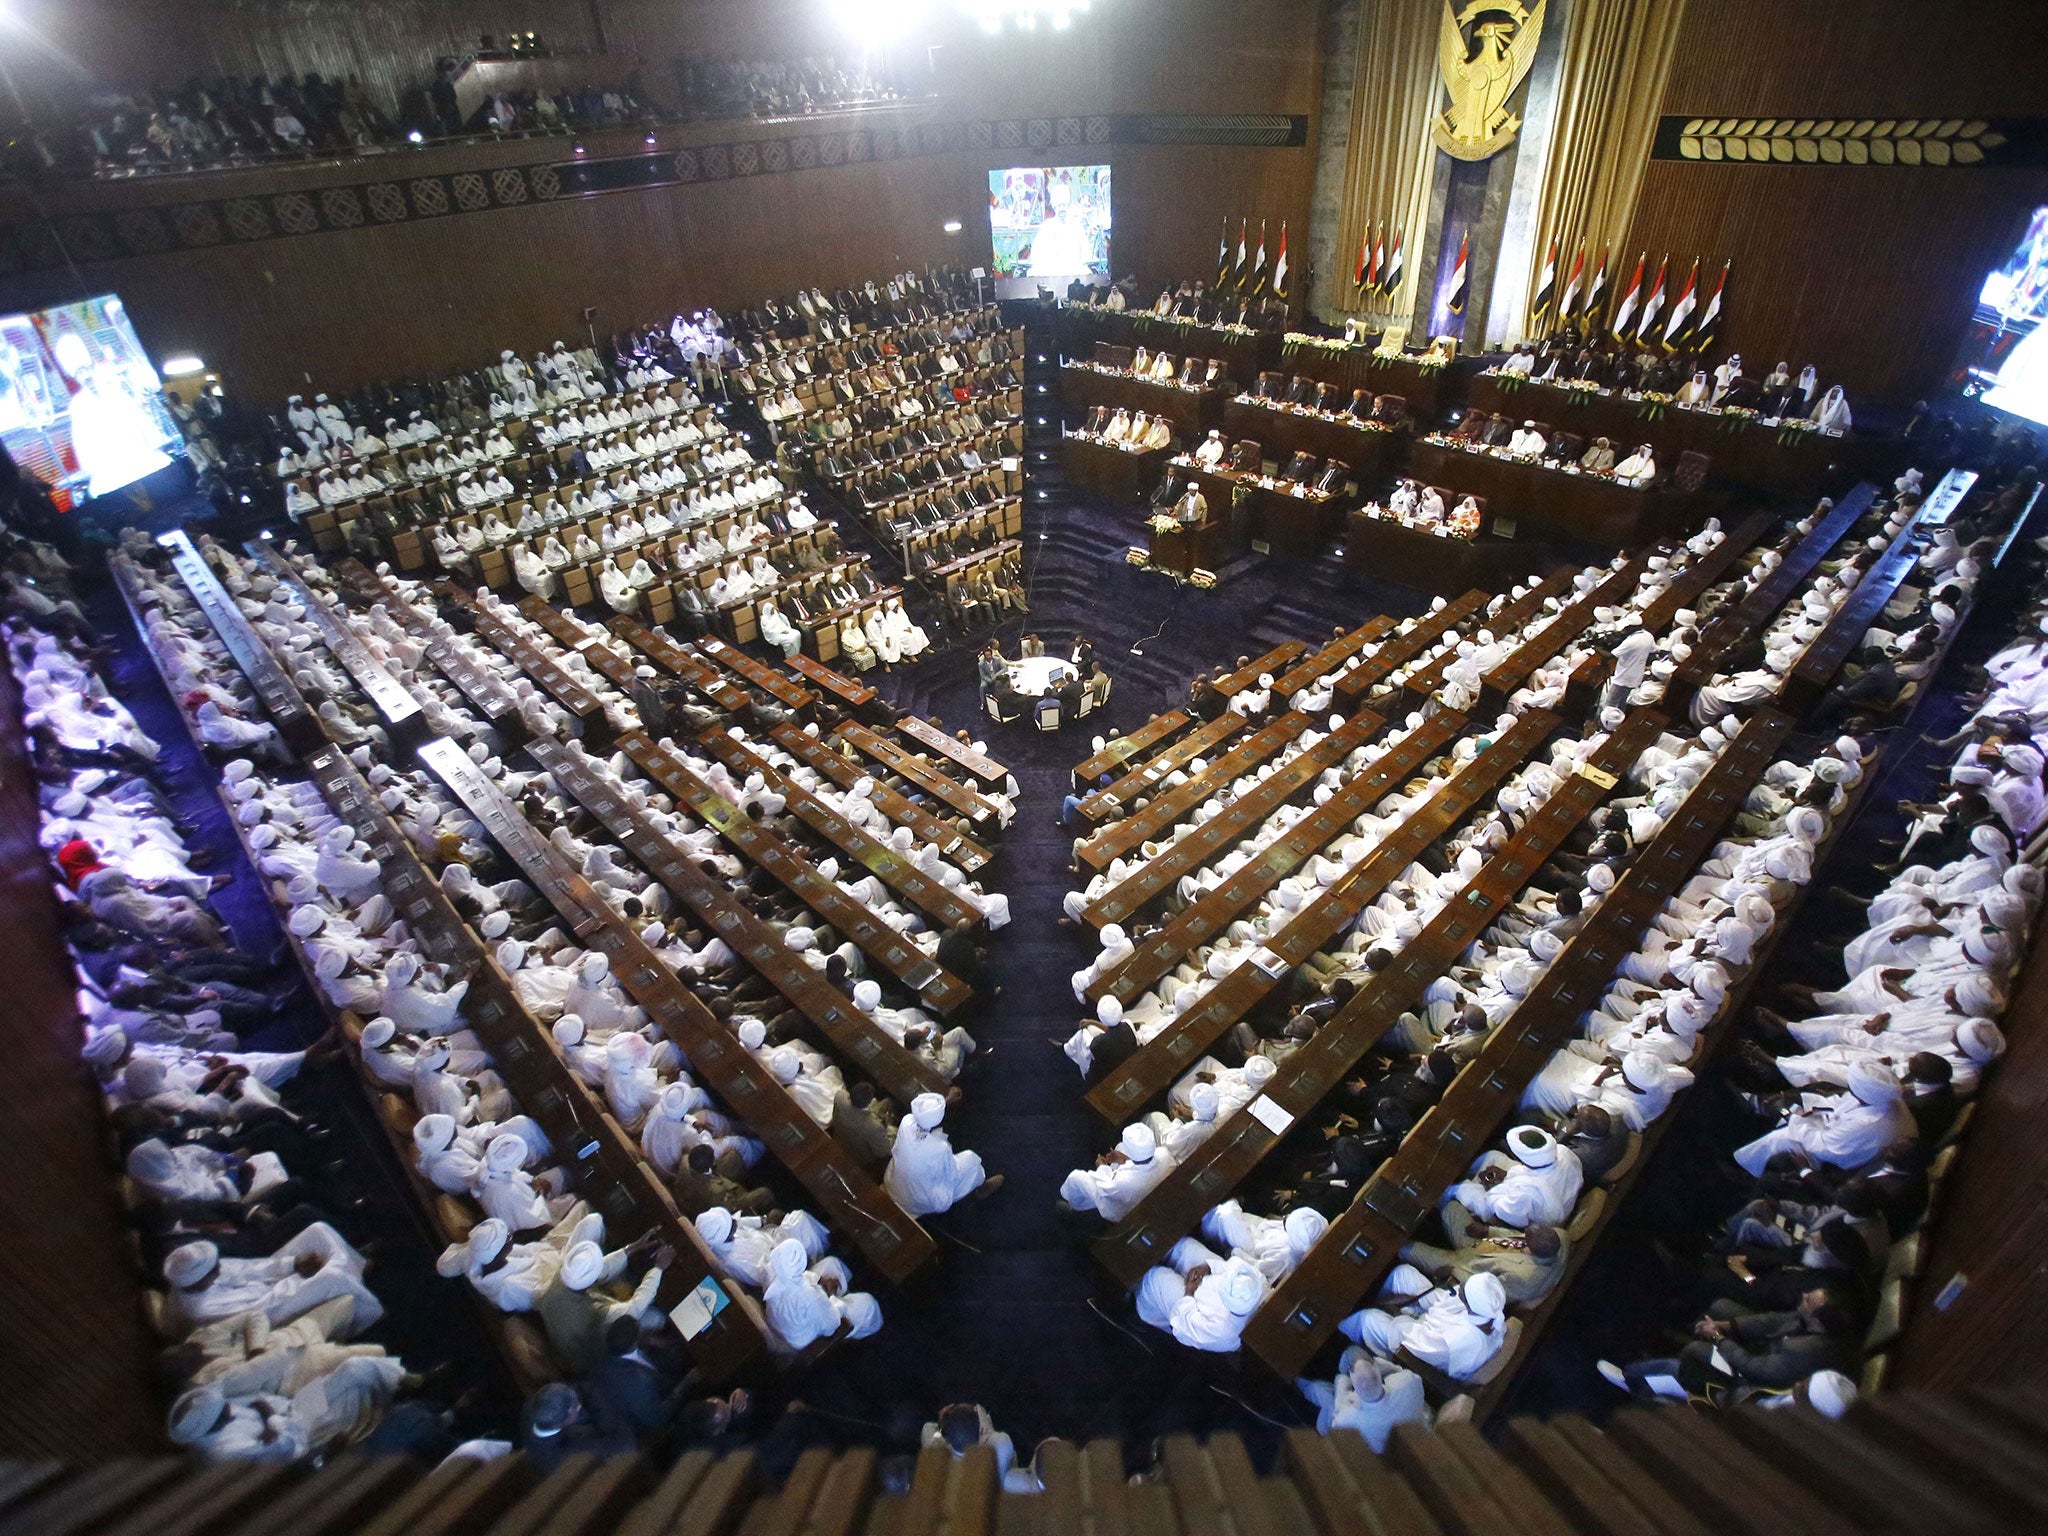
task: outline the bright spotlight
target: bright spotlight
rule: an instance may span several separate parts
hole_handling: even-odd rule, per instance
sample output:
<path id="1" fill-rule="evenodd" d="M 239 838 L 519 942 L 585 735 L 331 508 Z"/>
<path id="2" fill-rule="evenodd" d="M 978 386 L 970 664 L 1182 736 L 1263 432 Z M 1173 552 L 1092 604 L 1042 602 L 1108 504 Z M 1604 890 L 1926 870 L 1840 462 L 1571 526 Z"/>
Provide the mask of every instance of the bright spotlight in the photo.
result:
<path id="1" fill-rule="evenodd" d="M 424 144 L 425 137 L 422 131 L 418 129 L 413 129 L 407 133 L 407 140 L 414 145 Z"/>
<path id="2" fill-rule="evenodd" d="M 179 355 L 164 359 L 160 371 L 162 376 L 172 378 L 186 377 L 203 372 L 205 367 L 202 359 L 192 355 Z"/>
<path id="3" fill-rule="evenodd" d="M 930 0 L 831 0 L 831 9 L 841 28 L 867 44 L 887 44 L 905 36 L 925 21 L 930 7 Z"/>
<path id="4" fill-rule="evenodd" d="M 945 233 L 952 234 L 959 234 L 963 227 L 961 221 L 954 219 L 944 221 L 942 228 Z"/>

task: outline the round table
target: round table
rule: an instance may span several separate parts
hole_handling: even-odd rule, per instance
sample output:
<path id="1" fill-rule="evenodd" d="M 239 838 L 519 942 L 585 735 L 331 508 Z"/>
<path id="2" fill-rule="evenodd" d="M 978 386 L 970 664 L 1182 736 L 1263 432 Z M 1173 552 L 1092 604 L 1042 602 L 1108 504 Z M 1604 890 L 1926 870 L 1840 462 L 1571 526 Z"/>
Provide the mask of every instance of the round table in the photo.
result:
<path id="1" fill-rule="evenodd" d="M 1012 685 L 1018 693 L 1033 699 L 1048 697 L 1058 692 L 1060 688 L 1079 677 L 1077 668 L 1066 659 L 1055 656 L 1023 657 L 1007 663 Z"/>

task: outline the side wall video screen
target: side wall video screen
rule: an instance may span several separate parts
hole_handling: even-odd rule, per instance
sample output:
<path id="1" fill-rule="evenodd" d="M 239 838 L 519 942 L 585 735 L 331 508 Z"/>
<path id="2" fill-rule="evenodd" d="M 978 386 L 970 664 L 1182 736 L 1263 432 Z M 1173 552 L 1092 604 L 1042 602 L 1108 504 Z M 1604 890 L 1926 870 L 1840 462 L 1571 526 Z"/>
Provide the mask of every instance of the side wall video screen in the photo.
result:
<path id="1" fill-rule="evenodd" d="M 117 295 L 104 296 L 25 314 L 0 315 L 0 437 L 22 469 L 51 484 L 58 507 L 67 510 L 91 498 L 125 487 L 167 466 L 184 448 L 182 437 L 163 400 L 161 382 Z"/>

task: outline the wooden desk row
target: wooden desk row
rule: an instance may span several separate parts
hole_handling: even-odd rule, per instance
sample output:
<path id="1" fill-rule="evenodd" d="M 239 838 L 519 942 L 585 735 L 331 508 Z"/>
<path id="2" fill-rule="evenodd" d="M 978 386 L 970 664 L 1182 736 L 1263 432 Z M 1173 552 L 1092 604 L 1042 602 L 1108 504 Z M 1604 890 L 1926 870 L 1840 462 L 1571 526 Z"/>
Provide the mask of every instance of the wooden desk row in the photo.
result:
<path id="1" fill-rule="evenodd" d="M 1418 618 L 1405 634 L 1397 633 L 1383 641 L 1372 657 L 1339 677 L 1333 688 L 1333 699 L 1345 707 L 1353 707 L 1393 672 L 1483 611 L 1490 595 L 1476 589 L 1446 603 L 1443 608 Z"/>
<path id="2" fill-rule="evenodd" d="M 1548 599 L 1562 596 L 1570 590 L 1579 570 L 1568 566 L 1552 573 L 1518 598 L 1491 614 L 1481 613 L 1474 621 L 1474 631 L 1484 629 L 1499 637 L 1516 635 L 1537 614 Z M 1403 699 L 1413 707 L 1419 707 L 1442 686 L 1449 668 L 1457 661 L 1457 647 L 1453 645 L 1443 651 L 1432 661 L 1403 680 L 1400 691 Z"/>
<path id="3" fill-rule="evenodd" d="M 1305 713 L 1288 712 L 1237 743 L 1202 774 L 1165 793 L 1154 796 L 1145 809 L 1111 823 L 1076 847 L 1079 862 L 1099 870 L 1175 825 L 1186 814 L 1217 790 L 1281 751 L 1311 721 Z"/>
<path id="4" fill-rule="evenodd" d="M 896 729 L 902 736 L 947 758 L 985 785 L 999 790 L 1009 779 L 1010 771 L 998 762 L 920 717 L 905 715 L 897 720 Z"/>
<path id="5" fill-rule="evenodd" d="M 390 900 L 427 957 L 469 977 L 462 1017 L 491 1053 L 493 1065 L 523 1110 L 540 1125 L 585 1201 L 606 1218 L 608 1241 L 616 1245 L 655 1230 L 678 1257 L 664 1279 L 656 1303 L 667 1312 L 694 1295 L 693 1306 L 709 1312 L 708 1325 L 688 1342 L 693 1361 L 713 1374 L 730 1375 L 767 1342 L 767 1326 L 753 1298 L 721 1282 L 693 1225 L 681 1216 L 665 1188 L 644 1163 L 637 1146 L 565 1061 L 550 1034 L 527 1012 L 510 980 L 454 908 L 408 842 L 383 811 L 374 792 L 339 749 L 329 744 L 307 758 L 306 767 L 330 809 L 366 842 Z M 462 754 L 449 741 L 437 740 L 427 747 Z"/>
<path id="6" fill-rule="evenodd" d="M 720 708 L 732 713 L 744 709 L 751 702 L 745 691 L 729 681 L 694 653 L 675 641 L 663 631 L 649 627 L 629 615 L 613 615 L 607 621 L 607 628 L 656 665 L 676 677 Z"/>
<path id="7" fill-rule="evenodd" d="M 894 741 L 855 721 L 844 721 L 835 733 L 835 739 L 846 741 L 866 757 L 890 770 L 968 819 L 971 824 L 997 826 L 1002 821 L 998 807 L 977 792 L 954 781 Z"/>
<path id="8" fill-rule="evenodd" d="M 585 742 L 594 746 L 609 741 L 610 729 L 602 699 L 589 687 L 581 682 L 525 635 L 516 630 L 451 582 L 434 583 L 435 594 L 472 627 L 473 632 L 505 657 L 570 715 Z"/>
<path id="9" fill-rule="evenodd" d="M 1694 660 L 1704 652 L 1716 657 L 1766 625 L 1807 580 L 1877 500 L 1875 487 L 1863 482 L 1839 500 L 1821 520 L 1786 553 L 1776 567 L 1733 609 L 1719 614 L 1702 631 Z"/>
<path id="10" fill-rule="evenodd" d="M 1289 663 L 1285 671 L 1276 676 L 1275 691 L 1285 699 L 1338 668 L 1369 644 L 1381 639 L 1395 628 L 1397 620 L 1385 615 L 1381 615 Z"/>
<path id="11" fill-rule="evenodd" d="M 1250 724 L 1247 716 L 1227 711 L 1214 720 L 1204 722 L 1107 786 L 1087 794 L 1080 804 L 1081 813 L 1090 821 L 1100 823 L 1157 788 L 1170 775 L 1221 744 Z"/>
<path id="12" fill-rule="evenodd" d="M 158 535 L 158 544 L 169 553 L 172 567 L 236 664 L 247 678 L 260 704 L 287 748 L 300 755 L 316 750 L 327 738 L 315 715 L 244 613 L 182 528 Z"/>
<path id="13" fill-rule="evenodd" d="M 1708 589 L 1727 578 L 1733 568 L 1779 520 L 1769 512 L 1757 511 L 1725 530 L 1722 542 L 1704 556 L 1693 560 L 1642 613 L 1643 627 L 1659 634 L 1670 626 L 1680 610 L 1692 608 Z"/>
<path id="14" fill-rule="evenodd" d="M 352 557 L 331 567 L 339 589 L 355 603 L 365 607 L 381 605 L 391 620 L 421 644 L 425 658 L 461 693 L 468 704 L 513 745 L 527 736 L 516 696 L 497 674 L 484 666 L 460 642 L 443 633 L 398 590 L 392 578 L 375 575 Z"/>
<path id="15" fill-rule="evenodd" d="M 1605 1183 L 1606 1199 L 1590 1230 L 1573 1241 L 1561 1280 L 1545 1299 L 1520 1313 L 1522 1324 L 1515 1355 L 1476 1395 L 1475 1422 L 1496 1411 L 1546 1328 L 1567 1299 L 1573 1282 L 1615 1220 L 1622 1204 L 1681 1115 L 1688 1088 L 1643 1132 L 1638 1152 Z M 1747 966 L 1737 971 L 1716 1018 L 1698 1035 L 1693 1063 L 1713 1061 L 1746 1012 L 1746 1002 L 1766 972 L 1773 952 L 1789 931 L 1814 886 L 1803 886 L 1779 914 L 1775 927 L 1757 945 Z M 1865 760 L 1865 777 L 1853 788 L 1825 838 L 1815 849 L 1814 868 L 1817 873 L 1858 810 L 1863 796 L 1877 780 L 1877 752 Z M 1761 714 L 1749 727 L 1755 730 L 1768 716 Z M 1783 739 L 1771 748 L 1770 756 L 1783 749 Z"/>
<path id="16" fill-rule="evenodd" d="M 1310 789 L 1326 771 L 1373 738 L 1387 722 L 1377 714 L 1364 710 L 1275 770 L 1209 820 L 1174 841 L 1172 846 L 1091 903 L 1082 918 L 1099 929 L 1110 922 L 1124 922 L 1173 890 L 1183 876 L 1202 867 L 1258 828 L 1284 804 Z M 1284 716 L 1283 746 L 1314 722 L 1299 713 Z M 1218 781 L 1213 770 L 1203 778 L 1212 786 Z"/>
<path id="17" fill-rule="evenodd" d="M 872 710 L 880 698 L 873 688 L 799 653 L 785 659 L 784 665 L 801 680 L 825 695 L 835 699 L 846 711 Z"/>
<path id="18" fill-rule="evenodd" d="M 283 586 L 305 611 L 307 621 L 319 632 L 322 641 L 369 701 L 394 745 L 408 751 L 433 734 L 419 700 L 368 649 L 327 600 L 286 563 L 271 540 L 256 539 L 244 545 L 249 558 Z"/>
<path id="19" fill-rule="evenodd" d="M 760 773 L 770 789 L 784 797 L 792 814 L 932 920 L 945 926 L 979 921 L 980 911 L 924 872 L 895 849 L 874 838 L 781 771 L 749 743 L 716 728 L 704 734 L 699 744 L 737 775 Z"/>
<path id="20" fill-rule="evenodd" d="M 736 1114 L 819 1203 L 829 1223 L 853 1242 L 879 1271 L 899 1283 L 934 1254 L 933 1241 L 818 1126 L 617 914 L 529 823 L 516 805 L 453 743 L 441 738 L 421 749 L 421 761 L 480 823 L 571 928 L 580 944 L 608 956 L 617 982 L 681 1050 L 695 1075 Z M 540 738 L 528 746 L 536 761 L 572 794 L 620 808 L 616 796 L 570 746 Z M 755 967 L 788 953 L 769 935 L 749 933 L 731 920 L 713 923 L 713 929 Z M 624 846 L 637 857 L 652 856 L 655 878 L 688 884 L 696 865 L 636 836 Z"/>
<path id="21" fill-rule="evenodd" d="M 1578 1035 L 1585 1011 L 1593 1007 L 1670 897 L 1687 881 L 1737 812 L 1791 727 L 1786 715 L 1766 709 L 1749 723 L 1650 842 L 1639 849 L 1613 890 L 1508 1017 L 1304 1260 L 1259 1309 L 1245 1341 L 1276 1370 L 1291 1371 L 1309 1359 L 1348 1313 L 1365 1303 L 1421 1220 L 1470 1168 L 1471 1160 L 1515 1116 L 1527 1085 L 1561 1047 Z M 1638 735 L 1638 751 L 1664 724 L 1657 712 L 1635 711 L 1615 736 Z"/>
<path id="22" fill-rule="evenodd" d="M 707 636 L 697 642 L 697 650 L 737 677 L 766 694 L 782 707 L 795 711 L 807 710 L 815 701 L 815 696 L 780 673 L 742 652 L 727 642 L 714 636 Z"/>
<path id="23" fill-rule="evenodd" d="M 1670 546 L 1657 546 L 1643 551 L 1564 607 L 1482 679 L 1482 699 L 1505 702 L 1515 691 L 1526 685 L 1538 670 L 1564 652 L 1587 629 L 1599 608 L 1624 604 L 1636 590 L 1652 556 L 1669 553 Z"/>
<path id="24" fill-rule="evenodd" d="M 1208 1048 L 1297 967 L 1326 946 L 1422 854 L 1464 822 L 1495 787 L 1522 765 L 1559 723 L 1544 711 L 1530 711 L 1510 730 L 1452 776 L 1365 857 L 1307 903 L 1265 946 L 1275 958 L 1267 965 L 1248 960 L 1208 991 L 1195 1009 L 1177 1018 L 1088 1094 L 1088 1102 L 1107 1122 L 1118 1123 L 1165 1090 Z M 1404 763 L 1437 749 L 1467 726 L 1463 716 L 1440 715 L 1424 723 L 1393 753 L 1342 797 L 1344 815 L 1330 814 L 1333 801 L 1286 851 L 1296 864 L 1307 857 L 1302 845 L 1326 843 L 1401 779 L 1395 777 Z M 1238 911 L 1270 889 L 1282 875 L 1256 864 L 1183 914 L 1166 931 L 1176 943 L 1195 944 L 1221 933 Z"/>
<path id="25" fill-rule="evenodd" d="M 1875 489 L 1865 482 L 1844 496 L 1821 521 L 1785 551 L 1780 562 L 1738 603 L 1715 614 L 1702 625 L 1692 653 L 1667 682 L 1661 706 L 1676 716 L 1688 710 L 1695 695 L 1720 669 L 1723 658 L 1765 628 L 1808 581 L 1822 561 L 1828 558 L 1875 501 Z"/>
<path id="26" fill-rule="evenodd" d="M 1176 709 L 1152 717 L 1145 725 L 1108 740 L 1100 750 L 1078 765 L 1074 771 L 1075 788 L 1085 791 L 1094 788 L 1102 774 L 1111 773 L 1143 755 L 1195 721 L 1195 717 L 1186 709 Z"/>
<path id="27" fill-rule="evenodd" d="M 792 724 L 782 724 L 770 732 L 771 738 L 794 758 L 847 790 L 865 778 L 871 780 L 873 804 L 890 820 L 911 829 L 921 840 L 938 845 L 942 854 L 969 873 L 987 864 L 993 856 L 988 850 L 927 810 L 890 788 L 852 758 Z"/>
<path id="28" fill-rule="evenodd" d="M 1923 543 L 1919 523 L 1928 503 L 1923 502 L 1873 567 L 1868 569 L 1804 652 L 1779 690 L 1779 706 L 1803 717 L 1820 703 L 1843 662 L 1862 644 L 1865 634 L 1907 579 L 1916 572 Z"/>
<path id="29" fill-rule="evenodd" d="M 1276 1079 L 1259 1101 L 1233 1115 L 1093 1247 L 1098 1258 L 1123 1284 L 1134 1285 L 1265 1157 L 1287 1131 L 1312 1111 L 1398 1019 L 1525 886 L 1570 832 L 1606 797 L 1666 722 L 1660 714 L 1637 709 L 1524 823 L 1522 828 L 1384 969 L 1374 974 L 1314 1037 L 1289 1058 L 1289 1072 Z M 1464 1142 L 1432 1151 L 1458 1157 L 1461 1171 L 1477 1148 Z"/>
<path id="30" fill-rule="evenodd" d="M 1254 685 L 1260 676 L 1269 673 L 1278 675 L 1308 650 L 1306 642 L 1290 640 L 1281 643 L 1261 656 L 1246 663 L 1215 682 L 1214 688 L 1228 698 Z"/>
<path id="31" fill-rule="evenodd" d="M 697 774 L 680 752 L 653 742 L 643 731 L 622 734 L 617 746 L 652 779 L 754 865 L 766 871 L 824 922 L 852 941 L 874 963 L 920 996 L 922 1002 L 941 1013 L 953 1011 L 971 995 L 965 984 L 942 969 L 855 898 L 819 872 L 811 860 L 776 833 L 751 819 Z"/>

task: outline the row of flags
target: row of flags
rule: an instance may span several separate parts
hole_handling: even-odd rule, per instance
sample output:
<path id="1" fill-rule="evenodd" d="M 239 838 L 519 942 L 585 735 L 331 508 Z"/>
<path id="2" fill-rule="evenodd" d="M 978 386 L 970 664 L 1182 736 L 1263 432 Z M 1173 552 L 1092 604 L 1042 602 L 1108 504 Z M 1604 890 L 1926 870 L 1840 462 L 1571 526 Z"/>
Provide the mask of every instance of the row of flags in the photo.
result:
<path id="1" fill-rule="evenodd" d="M 1215 287 L 1219 290 L 1231 290 L 1255 296 L 1269 292 L 1284 300 L 1289 296 L 1289 273 L 1287 223 L 1283 220 L 1279 236 L 1277 253 L 1269 272 L 1267 252 L 1267 222 L 1262 218 L 1254 254 L 1250 243 L 1248 219 L 1240 219 L 1240 232 L 1234 255 L 1230 244 L 1227 214 L 1223 220 Z"/>
<path id="2" fill-rule="evenodd" d="M 1365 303 L 1392 302 L 1404 274 L 1403 235 L 1397 225 L 1389 242 L 1386 222 L 1382 222 L 1363 231 L 1354 273 L 1354 287 Z"/>
<path id="3" fill-rule="evenodd" d="M 1709 295 L 1701 296 L 1700 259 L 1694 258 L 1681 290 L 1666 310 L 1670 256 L 1663 257 L 1646 292 L 1647 251 L 1640 254 L 1630 279 L 1610 317 L 1606 316 L 1608 252 L 1605 248 L 1589 285 L 1583 286 L 1588 251 L 1583 243 L 1561 290 L 1558 286 L 1558 242 L 1553 238 L 1546 253 L 1529 319 L 1532 330 L 1548 320 L 1590 335 L 1604 327 L 1617 342 L 1659 345 L 1666 352 L 1706 350 L 1718 339 L 1730 263 L 1725 261 Z"/>

